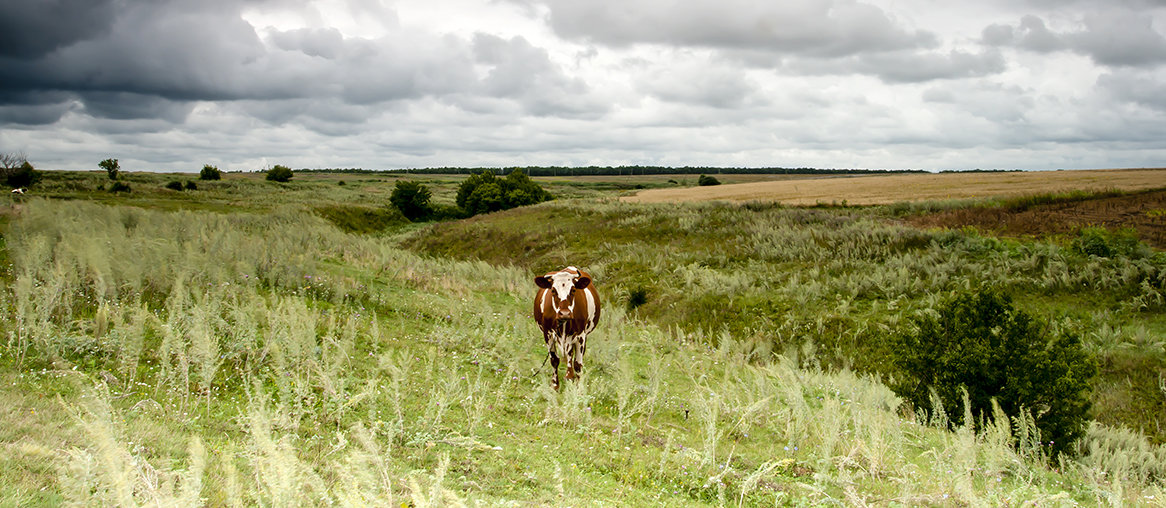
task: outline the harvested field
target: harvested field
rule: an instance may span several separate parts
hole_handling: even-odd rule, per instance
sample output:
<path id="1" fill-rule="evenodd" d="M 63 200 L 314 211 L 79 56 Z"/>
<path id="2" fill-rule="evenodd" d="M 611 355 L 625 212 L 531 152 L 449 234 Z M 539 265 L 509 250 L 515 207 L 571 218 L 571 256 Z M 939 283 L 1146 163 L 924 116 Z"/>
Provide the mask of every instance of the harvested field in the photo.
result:
<path id="1" fill-rule="evenodd" d="M 1160 250 L 1166 250 L 1166 189 L 1120 196 L 1102 197 L 1069 202 L 1039 205 L 1020 210 L 1010 207 L 983 208 L 979 207 L 958 209 L 907 218 L 911 224 L 921 227 L 938 227 L 955 228 L 971 226 L 1000 235 L 1011 236 L 1042 236 L 1070 234 L 1086 226 L 1103 226 L 1111 229 L 1120 228 L 1132 228 L 1138 231 L 1140 239 L 1150 246 Z"/>
<path id="2" fill-rule="evenodd" d="M 621 199 L 630 202 L 652 203 L 694 201 L 775 201 L 791 205 L 839 204 L 845 201 L 848 205 L 874 205 L 900 202 L 969 199 L 1079 191 L 1111 190 L 1132 191 L 1166 187 L 1166 169 L 1127 169 L 1122 170 L 1091 170 L 991 173 L 956 173 L 871 175 L 731 184 L 717 186 L 646 190 Z"/>

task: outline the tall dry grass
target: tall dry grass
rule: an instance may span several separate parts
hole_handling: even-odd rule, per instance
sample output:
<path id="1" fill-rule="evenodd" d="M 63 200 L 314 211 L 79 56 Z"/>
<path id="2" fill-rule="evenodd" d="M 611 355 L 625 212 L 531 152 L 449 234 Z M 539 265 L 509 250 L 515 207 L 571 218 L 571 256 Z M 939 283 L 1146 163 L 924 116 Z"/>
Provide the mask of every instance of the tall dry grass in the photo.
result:
<path id="1" fill-rule="evenodd" d="M 82 438 L 53 446 L 59 477 L 51 486 L 66 501 L 81 505 L 414 505 L 598 503 L 605 504 L 869 504 L 1148 503 L 1164 495 L 1155 453 L 1142 436 L 1095 427 L 1083 458 L 1052 469 L 1031 445 L 1031 422 L 1011 422 L 1000 415 L 948 432 L 944 421 L 925 422 L 906 410 L 878 376 L 822 368 L 812 345 L 775 356 L 750 338 L 722 332 L 661 330 L 610 306 L 589 351 L 583 380 L 554 393 L 536 369 L 543 353 L 538 333 L 525 313 L 530 294 L 527 274 L 513 268 L 417 257 L 376 239 L 348 236 L 307 215 L 230 216 L 117 209 L 87 203 L 31 202 L 7 235 L 14 261 L 12 281 L 4 286 L 5 369 L 77 369 L 91 382 L 61 398 Z M 691 284 L 741 284 L 691 266 Z M 817 332 L 817 323 L 795 322 L 785 328 L 793 340 Z M 834 311 L 851 313 L 840 301 Z"/>

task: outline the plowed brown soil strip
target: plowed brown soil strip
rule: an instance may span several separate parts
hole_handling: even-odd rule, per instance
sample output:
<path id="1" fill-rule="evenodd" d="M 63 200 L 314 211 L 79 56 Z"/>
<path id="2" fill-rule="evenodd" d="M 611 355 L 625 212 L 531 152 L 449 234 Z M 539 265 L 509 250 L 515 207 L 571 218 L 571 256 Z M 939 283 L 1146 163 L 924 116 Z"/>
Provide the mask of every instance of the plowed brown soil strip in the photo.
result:
<path id="1" fill-rule="evenodd" d="M 1102 197 L 1077 201 L 1041 205 L 1021 210 L 1011 210 L 1005 207 L 997 208 L 965 208 L 906 218 L 907 222 L 920 227 L 935 227 L 956 228 L 971 226 L 997 234 L 1008 236 L 1043 236 L 1072 234 L 1085 226 L 1103 226 L 1111 229 L 1122 228 L 1134 228 L 1143 242 L 1159 250 L 1166 249 L 1166 191 L 1151 191 L 1111 197 Z"/>
<path id="2" fill-rule="evenodd" d="M 747 183 L 702 187 L 651 189 L 621 198 L 625 201 L 647 203 L 724 200 L 736 202 L 759 201 L 775 201 L 792 205 L 837 204 L 864 205 L 887 204 L 899 202 L 981 198 L 1056 193 L 1078 190 L 1110 190 L 1133 191 L 1166 186 L 1166 169 L 1124 169 L 994 173 L 956 173 L 871 175 Z"/>

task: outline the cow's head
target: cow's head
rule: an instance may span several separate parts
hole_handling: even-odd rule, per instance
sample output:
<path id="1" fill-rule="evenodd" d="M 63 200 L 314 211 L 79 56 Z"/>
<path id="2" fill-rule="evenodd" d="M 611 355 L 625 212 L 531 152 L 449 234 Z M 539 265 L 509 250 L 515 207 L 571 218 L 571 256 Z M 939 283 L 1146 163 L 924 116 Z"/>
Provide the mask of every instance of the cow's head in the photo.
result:
<path id="1" fill-rule="evenodd" d="M 575 295 L 590 284 L 590 279 L 576 270 L 567 269 L 562 271 L 549 273 L 535 278 L 535 282 L 538 287 L 549 290 L 556 317 L 560 321 L 570 319 L 573 314 L 576 301 Z"/>

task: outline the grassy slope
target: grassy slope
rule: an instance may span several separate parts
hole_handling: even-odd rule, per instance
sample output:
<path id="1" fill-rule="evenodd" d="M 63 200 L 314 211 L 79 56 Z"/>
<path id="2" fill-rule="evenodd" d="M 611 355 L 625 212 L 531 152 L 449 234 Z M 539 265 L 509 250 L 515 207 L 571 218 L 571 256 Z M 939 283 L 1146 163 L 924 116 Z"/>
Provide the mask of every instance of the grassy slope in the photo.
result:
<path id="1" fill-rule="evenodd" d="M 538 335 L 526 314 L 530 271 L 470 262 L 419 258 L 382 239 L 346 235 L 310 215 L 285 210 L 261 215 L 145 211 L 133 208 L 28 201 L 3 232 L 14 265 L 1 278 L 5 305 L 1 325 L 8 339 L 0 360 L 0 392 L 6 425 L 0 435 L 0 499 L 5 504 L 287 504 L 457 504 L 462 502 L 650 505 L 875 503 L 880 504 L 1008 504 L 1022 501 L 1099 503 L 1115 497 L 1147 504 L 1163 495 L 1161 484 L 1144 476 L 1154 468 L 1120 453 L 1092 454 L 1055 472 L 1007 447 L 1001 427 L 978 434 L 939 432 L 898 411 L 898 400 L 876 379 L 780 359 L 757 362 L 757 342 L 727 333 L 691 331 L 682 337 L 621 311 L 620 282 L 650 282 L 640 265 L 590 260 L 611 281 L 604 321 L 586 361 L 585 381 L 556 395 L 547 388 L 545 369 L 531 378 L 543 355 Z M 544 250 L 543 234 L 573 238 L 571 218 L 594 224 L 608 211 L 555 205 L 531 210 L 552 215 L 548 221 L 512 212 L 465 223 L 484 236 L 497 218 L 538 233 L 534 236 L 476 237 L 493 245 L 518 238 L 530 245 L 530 259 L 549 267 L 575 257 L 570 249 Z M 619 209 L 626 230 L 647 226 L 659 240 L 677 239 L 667 254 L 700 263 L 708 240 L 679 225 L 710 214 L 703 208 L 667 220 Z M 623 259 L 646 246 L 613 230 L 585 240 Z M 696 268 L 687 276 L 732 284 Z M 735 260 L 728 244 L 711 250 Z"/>
<path id="2" fill-rule="evenodd" d="M 433 255 L 513 265 L 537 274 L 569 263 L 588 267 L 604 281 L 611 303 L 624 304 L 632 291 L 646 293 L 647 301 L 635 314 L 663 326 L 686 330 L 727 331 L 733 336 L 755 341 L 762 352 L 794 348 L 809 340 L 822 351 L 824 361 L 890 375 L 888 337 L 903 317 L 928 308 L 938 297 L 958 289 L 983 285 L 1000 287 L 1012 294 L 1023 307 L 1084 338 L 1102 360 L 1103 374 L 1094 400 L 1100 421 L 1141 429 L 1160 441 L 1166 438 L 1166 402 L 1158 384 L 1166 368 L 1162 339 L 1166 334 L 1162 285 L 1166 275 L 1164 256 L 1134 259 L 1087 259 L 1054 245 L 999 240 L 961 233 L 927 232 L 887 224 L 875 210 L 816 210 L 720 205 L 668 206 L 563 203 L 509 211 L 455 223 L 440 224 L 413 236 L 405 245 Z"/>

